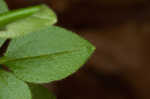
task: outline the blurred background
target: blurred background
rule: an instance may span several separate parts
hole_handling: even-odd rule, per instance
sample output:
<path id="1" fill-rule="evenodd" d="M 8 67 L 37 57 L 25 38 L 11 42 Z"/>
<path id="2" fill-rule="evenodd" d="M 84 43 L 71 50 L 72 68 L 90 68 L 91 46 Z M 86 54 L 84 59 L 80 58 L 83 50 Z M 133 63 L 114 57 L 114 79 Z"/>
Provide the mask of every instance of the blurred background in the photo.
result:
<path id="1" fill-rule="evenodd" d="M 150 43 L 150 0 L 6 0 L 8 4 L 10 9 L 14 9 L 44 3 L 48 5 L 57 13 L 58 17 L 58 26 L 64 27 L 73 31 L 77 33 L 93 43 L 97 48 L 94 54 L 85 66 L 84 66 L 77 72 L 71 76 L 61 81 L 54 82 L 46 85 L 57 94 L 58 99 L 150 99 Z"/>

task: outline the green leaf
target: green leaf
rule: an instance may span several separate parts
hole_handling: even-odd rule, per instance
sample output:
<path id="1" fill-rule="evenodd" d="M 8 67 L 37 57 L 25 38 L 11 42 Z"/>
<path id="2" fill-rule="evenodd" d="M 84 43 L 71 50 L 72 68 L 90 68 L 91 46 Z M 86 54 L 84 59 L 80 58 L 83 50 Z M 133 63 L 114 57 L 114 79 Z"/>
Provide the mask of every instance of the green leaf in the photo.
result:
<path id="1" fill-rule="evenodd" d="M 0 38 L 0 48 L 2 46 L 6 39 L 2 38 Z"/>
<path id="2" fill-rule="evenodd" d="M 5 13 L 0 14 L 0 27 L 3 27 L 9 23 L 13 22 L 17 20 L 22 19 L 31 15 L 39 11 L 40 10 L 40 6 L 33 6 L 35 7 L 31 7 L 19 9 L 13 11 L 9 11 Z"/>
<path id="3" fill-rule="evenodd" d="M 15 79 L 17 78 L 10 73 L 5 71 L 4 71 L 0 69 L 0 99 L 31 99 L 31 96 L 29 87 L 22 81 L 18 79 Z"/>
<path id="4" fill-rule="evenodd" d="M 56 99 L 56 98 L 53 93 L 52 93 L 46 88 L 40 85 L 30 84 L 29 84 L 32 94 L 32 99 Z"/>
<path id="5" fill-rule="evenodd" d="M 41 5 L 40 8 L 41 9 L 37 12 L 28 17 L 24 18 L 21 17 L 23 17 L 34 12 L 38 10 L 38 7 L 34 7 L 34 9 L 32 8 L 25 9 L 21 11 L 22 10 L 18 10 L 14 12 L 10 13 L 8 13 L 7 17 L 5 15 L 1 16 L 0 15 L 0 20 L 1 18 L 2 17 L 4 17 L 5 20 L 8 20 L 10 21 L 6 22 L 8 21 L 5 22 L 9 24 L 5 26 L 5 29 L 1 30 L 0 33 L 0 37 L 7 38 L 12 38 L 16 37 L 29 33 L 33 32 L 38 31 L 54 24 L 58 21 L 57 20 L 55 13 L 45 5 Z M 13 22 L 9 23 L 11 21 L 13 20 L 11 19 L 16 20 L 17 17 L 18 20 L 14 22 Z M 23 19 L 18 19 L 18 17 L 21 18 Z M 6 19 L 5 18 L 5 17 L 7 18 Z"/>
<path id="6" fill-rule="evenodd" d="M 5 2 L 3 1 L 5 0 L 0 0 L 0 13 L 3 13 L 8 11 L 8 8 Z"/>
<path id="7" fill-rule="evenodd" d="M 83 39 L 75 34 L 71 32 L 61 28 L 53 26 L 41 31 L 29 34 L 19 38 L 13 39 L 8 48 L 8 50 L 5 55 L 5 58 L 1 59 L 1 63 L 3 63 L 11 69 L 15 74 L 18 78 L 23 80 L 25 81 L 37 83 L 44 83 L 62 79 L 68 76 L 76 71 L 86 62 L 89 57 L 93 52 L 95 48 L 87 41 Z"/>

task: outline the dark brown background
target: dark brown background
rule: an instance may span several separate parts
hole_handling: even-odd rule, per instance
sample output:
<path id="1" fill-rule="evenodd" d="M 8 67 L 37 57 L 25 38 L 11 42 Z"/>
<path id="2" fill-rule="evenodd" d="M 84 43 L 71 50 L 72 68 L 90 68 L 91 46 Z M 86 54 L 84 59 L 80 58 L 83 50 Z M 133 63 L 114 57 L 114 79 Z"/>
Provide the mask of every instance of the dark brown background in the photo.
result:
<path id="1" fill-rule="evenodd" d="M 149 45 L 150 31 L 150 2 L 147 0 L 7 0 L 8 5 L 9 3 L 9 8 L 14 9 L 42 3 L 46 3 L 57 13 L 59 21 L 58 25 L 66 28 L 78 33 L 82 36 L 89 40 L 98 48 L 87 64 L 76 73 L 69 77 L 61 81 L 57 81 L 47 86 L 53 85 L 53 89 L 59 99 L 150 99 L 150 49 Z"/>

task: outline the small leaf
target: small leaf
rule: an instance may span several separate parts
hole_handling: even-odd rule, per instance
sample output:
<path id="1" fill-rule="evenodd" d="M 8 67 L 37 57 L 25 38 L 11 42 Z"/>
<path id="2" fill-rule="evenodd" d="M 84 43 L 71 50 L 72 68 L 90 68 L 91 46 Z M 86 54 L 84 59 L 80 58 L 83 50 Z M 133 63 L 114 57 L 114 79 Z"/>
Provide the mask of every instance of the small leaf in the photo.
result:
<path id="1" fill-rule="evenodd" d="M 0 14 L 8 11 L 8 8 L 5 2 L 3 1 L 5 0 L 0 0 Z"/>
<path id="2" fill-rule="evenodd" d="M 1 47 L 5 41 L 7 39 L 1 38 L 0 39 L 0 49 Z M 1 53 L 1 52 L 0 51 L 0 53 Z"/>
<path id="3" fill-rule="evenodd" d="M 56 23 L 57 19 L 55 13 L 45 5 L 41 5 L 40 8 L 40 10 L 34 14 L 28 17 L 20 19 L 5 26 L 5 29 L 1 30 L 0 33 L 0 37 L 7 38 L 12 38 L 23 35 L 29 33 L 33 32 L 38 31 Z M 20 14 L 19 16 L 11 17 L 15 19 L 12 20 L 16 20 L 16 17 L 17 17 L 21 18 L 25 13 L 26 11 L 26 14 L 29 13 L 28 10 L 31 10 L 31 12 L 36 11 L 38 10 L 38 6 L 36 10 L 36 8 L 32 9 L 27 9 L 24 13 L 24 10 L 19 12 L 22 12 L 22 14 L 18 13 Z M 16 12 L 15 13 L 12 12 L 15 16 Z M 11 14 L 9 15 L 7 16 L 9 17 L 11 15 L 13 15 Z"/>
<path id="4" fill-rule="evenodd" d="M 73 73 L 77 70 L 86 62 L 89 57 L 93 52 L 95 48 L 87 41 L 83 39 L 75 34 L 71 32 L 61 28 L 53 26 L 50 27 L 44 30 L 38 31 L 40 32 L 31 33 L 28 35 L 14 39 L 12 41 L 9 46 L 4 58 L 2 59 L 4 64 L 10 68 L 15 74 L 18 78 L 23 80 L 25 81 L 37 83 L 44 83 L 62 79 L 68 76 Z"/>
<path id="5" fill-rule="evenodd" d="M 40 85 L 30 84 L 29 84 L 32 94 L 32 99 L 56 99 L 56 97 L 52 94 L 54 93 L 52 93 L 46 88 Z"/>
<path id="6" fill-rule="evenodd" d="M 35 7 L 31 7 L 19 9 L 13 11 L 9 11 L 5 13 L 0 14 L 0 27 L 3 27 L 9 23 L 13 22 L 17 20 L 22 19 L 31 15 L 39 11 L 40 10 L 40 6 L 33 6 Z"/>
<path id="7" fill-rule="evenodd" d="M 0 69 L 0 99 L 31 99 L 31 96 L 29 87 L 22 81 L 18 79 L 15 78 L 17 77 L 15 77 L 10 73 L 4 71 Z"/>

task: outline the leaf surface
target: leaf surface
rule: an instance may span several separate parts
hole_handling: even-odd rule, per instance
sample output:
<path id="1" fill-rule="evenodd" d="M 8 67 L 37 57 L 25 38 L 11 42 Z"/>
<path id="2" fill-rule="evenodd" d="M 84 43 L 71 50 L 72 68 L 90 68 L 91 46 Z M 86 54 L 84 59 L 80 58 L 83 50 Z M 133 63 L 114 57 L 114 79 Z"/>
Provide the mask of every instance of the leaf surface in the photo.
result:
<path id="1" fill-rule="evenodd" d="M 8 11 L 8 8 L 4 0 L 0 0 L 0 14 L 3 13 L 4 13 Z M 4 43 L 6 39 L 2 38 L 0 38 L 0 47 L 1 47 L 3 43 Z"/>
<path id="2" fill-rule="evenodd" d="M 53 93 L 52 93 L 46 88 L 40 85 L 30 84 L 29 84 L 32 94 L 32 99 L 56 99 L 56 98 Z"/>
<path id="3" fill-rule="evenodd" d="M 0 99 L 31 99 L 31 96 L 29 88 L 24 82 L 18 79 L 10 73 L 2 70 L 0 68 Z"/>
<path id="4" fill-rule="evenodd" d="M 4 0 L 0 0 L 0 14 L 8 11 L 8 8 Z"/>
<path id="5" fill-rule="evenodd" d="M 3 27 L 10 23 L 14 22 L 14 21 L 22 19 L 31 15 L 39 11 L 40 10 L 40 6 L 34 6 L 32 7 L 24 8 L 10 11 L 0 14 L 0 27 Z"/>
<path id="6" fill-rule="evenodd" d="M 3 38 L 0 38 L 0 49 L 1 47 L 5 41 L 7 39 Z"/>
<path id="7" fill-rule="evenodd" d="M 20 80 L 21 79 L 25 81 L 37 83 L 45 83 L 57 80 L 60 80 L 68 76 L 73 73 L 77 70 L 86 62 L 89 57 L 93 52 L 95 48 L 87 41 L 73 33 L 64 29 L 58 27 L 52 26 L 48 28 L 47 29 L 17 38 L 12 40 L 3 60 L 4 61 L 0 61 L 10 68 Z"/>
<path id="8" fill-rule="evenodd" d="M 0 18 L 3 22 L 4 19 L 4 24 L 8 23 L 5 27 L 5 28 L 0 30 L 0 37 L 3 38 L 13 38 L 24 35 L 25 34 L 33 32 L 38 31 L 54 24 L 58 21 L 57 20 L 55 13 L 49 8 L 45 5 L 41 5 L 39 11 L 36 10 L 38 10 L 38 7 L 28 8 L 15 11 L 7 13 L 5 16 L 5 14 L 0 16 Z M 37 11 L 36 13 L 33 14 L 27 17 L 24 16 L 26 16 L 34 12 Z M 21 17 L 25 17 L 26 18 L 23 18 Z M 11 22 L 12 20 L 13 22 Z M 12 23 L 10 23 L 8 22 L 10 22 Z M 14 20 L 16 21 L 13 21 Z"/>

